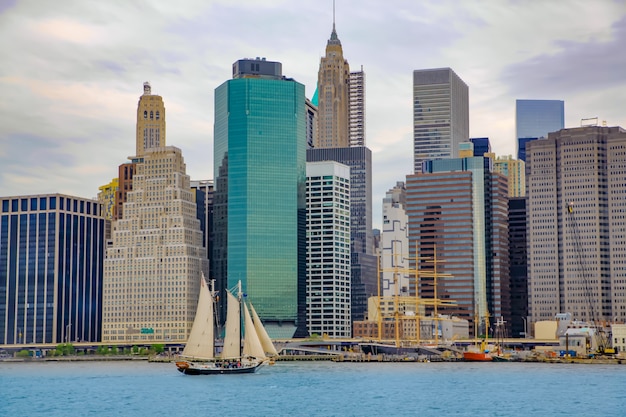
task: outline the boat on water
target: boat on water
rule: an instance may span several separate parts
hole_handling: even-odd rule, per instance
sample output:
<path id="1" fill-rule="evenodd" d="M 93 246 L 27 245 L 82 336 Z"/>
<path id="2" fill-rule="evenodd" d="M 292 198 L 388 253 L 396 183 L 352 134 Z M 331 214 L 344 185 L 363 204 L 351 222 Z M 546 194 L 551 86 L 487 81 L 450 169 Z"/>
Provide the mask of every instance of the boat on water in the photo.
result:
<path id="1" fill-rule="evenodd" d="M 176 362 L 177 369 L 182 373 L 188 375 L 232 374 L 253 373 L 263 366 L 271 362 L 271 358 L 278 355 L 274 346 L 252 305 L 244 299 L 240 281 L 236 287 L 236 297 L 231 291 L 227 291 L 227 313 L 225 329 L 224 345 L 220 356 L 215 356 L 215 316 L 214 295 L 202 276 L 200 292 L 196 314 L 188 340 L 181 356 L 182 359 Z"/>
<path id="2" fill-rule="evenodd" d="M 486 341 L 482 341 L 480 347 L 470 347 L 465 351 L 463 353 L 463 357 L 464 361 L 479 362 L 489 362 L 494 360 L 493 356 L 489 352 L 486 345 Z"/>

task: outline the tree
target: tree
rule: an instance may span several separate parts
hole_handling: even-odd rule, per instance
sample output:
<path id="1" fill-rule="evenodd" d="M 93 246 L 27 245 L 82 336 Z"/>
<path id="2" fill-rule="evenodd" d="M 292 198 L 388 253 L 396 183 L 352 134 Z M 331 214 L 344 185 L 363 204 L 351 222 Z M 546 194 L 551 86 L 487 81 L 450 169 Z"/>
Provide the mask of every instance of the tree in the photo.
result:
<path id="1" fill-rule="evenodd" d="M 163 353 L 165 348 L 163 344 L 155 344 L 153 345 L 152 346 L 152 350 L 157 354 Z"/>
<path id="2" fill-rule="evenodd" d="M 29 358 L 31 355 L 29 350 L 24 349 L 17 352 L 17 357 L 22 358 Z"/>

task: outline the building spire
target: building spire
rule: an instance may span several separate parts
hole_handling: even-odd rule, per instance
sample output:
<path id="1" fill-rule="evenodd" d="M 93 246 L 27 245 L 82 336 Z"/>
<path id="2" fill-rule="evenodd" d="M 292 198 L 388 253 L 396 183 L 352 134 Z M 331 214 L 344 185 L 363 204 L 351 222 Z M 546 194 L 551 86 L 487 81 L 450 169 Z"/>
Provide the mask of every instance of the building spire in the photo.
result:
<path id="1" fill-rule="evenodd" d="M 335 22 L 335 0 L 333 0 L 333 22 L 331 35 L 329 40 L 329 44 L 340 44 L 336 31 Z"/>

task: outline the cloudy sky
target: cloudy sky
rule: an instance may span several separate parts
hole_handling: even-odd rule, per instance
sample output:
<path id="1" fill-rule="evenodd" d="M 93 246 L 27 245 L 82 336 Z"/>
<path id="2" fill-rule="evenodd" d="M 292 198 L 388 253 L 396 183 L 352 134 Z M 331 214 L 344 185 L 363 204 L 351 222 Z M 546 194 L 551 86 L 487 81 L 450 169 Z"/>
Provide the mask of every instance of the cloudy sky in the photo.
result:
<path id="1" fill-rule="evenodd" d="M 231 64 L 238 59 L 256 56 L 282 62 L 284 74 L 304 84 L 309 98 L 314 94 L 319 62 L 332 28 L 332 0 L 303 1 L 289 0 L 184 0 L 174 1 L 120 0 L 98 1 L 76 0 L 0 0 L 0 192 L 1 196 L 57 192 L 95 198 L 99 187 L 117 176 L 117 166 L 134 153 L 136 108 L 144 80 L 151 83 L 153 93 L 163 96 L 167 111 L 167 143 L 182 149 L 192 179 L 212 179 L 214 89 L 231 76 Z M 489 137 L 497 155 L 515 154 L 515 99 L 564 99 L 566 127 L 578 127 L 582 118 L 597 117 L 611 126 L 626 126 L 626 0 L 484 0 L 480 1 L 412 0 L 336 0 L 336 28 L 352 70 L 363 66 L 366 73 L 367 145 L 373 152 L 374 226 L 381 226 L 381 199 L 389 188 L 412 172 L 412 70 L 450 66 L 470 87 L 470 136 Z"/>

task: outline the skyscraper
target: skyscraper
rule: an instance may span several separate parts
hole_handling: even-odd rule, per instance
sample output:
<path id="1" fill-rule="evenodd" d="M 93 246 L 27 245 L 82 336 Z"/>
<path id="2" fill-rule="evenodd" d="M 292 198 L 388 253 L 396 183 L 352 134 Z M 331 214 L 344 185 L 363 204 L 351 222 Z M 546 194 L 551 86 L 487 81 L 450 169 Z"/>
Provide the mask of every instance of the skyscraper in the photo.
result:
<path id="1" fill-rule="evenodd" d="M 371 184 L 372 162 L 371 151 L 366 147 L 350 147 L 346 148 L 310 149 L 306 151 L 306 162 L 335 161 L 350 167 L 350 215 L 352 286 L 352 313 L 353 321 L 363 320 L 367 309 L 367 296 L 377 295 L 377 260 L 373 253 L 372 218 L 372 188 Z"/>
<path id="2" fill-rule="evenodd" d="M 118 195 L 123 194 L 117 203 L 123 208 L 114 224 L 111 246 L 107 248 L 104 266 L 102 341 L 109 342 L 186 341 L 195 314 L 201 274 L 208 275 L 208 262 L 199 220 L 197 216 L 195 193 L 192 192 L 181 149 L 165 146 L 165 113 L 161 97 L 151 95 L 149 85 L 144 84 L 144 95 L 140 98 L 137 115 L 137 155 L 131 158 L 131 163 L 120 166 Z"/>
<path id="3" fill-rule="evenodd" d="M 413 75 L 413 107 L 414 129 L 414 173 L 421 173 L 421 162 L 428 160 L 458 157 L 459 153 L 459 144 L 469 140 L 469 108 L 468 87 L 451 68 L 434 69 L 414 70 Z"/>
<path id="4" fill-rule="evenodd" d="M 517 158 L 525 161 L 526 155 L 526 144 L 530 141 L 543 137 L 547 137 L 549 132 L 555 132 L 564 128 L 564 101 L 558 100 L 522 100 L 518 99 L 516 102 L 516 134 L 518 150 Z"/>
<path id="5" fill-rule="evenodd" d="M 136 156 L 142 156 L 147 149 L 162 147 L 166 146 L 165 107 L 161 96 L 156 95 L 152 95 L 150 83 L 145 82 L 143 95 L 139 99 L 137 111 L 136 138 Z"/>
<path id="6" fill-rule="evenodd" d="M 307 323 L 310 334 L 323 335 L 342 338 L 351 337 L 351 315 L 350 218 L 350 167 L 333 161 L 307 163 L 307 286 Z"/>
<path id="7" fill-rule="evenodd" d="M 350 72 L 349 77 L 349 146 L 365 146 L 365 106 L 365 74 L 362 65 L 360 71 Z"/>
<path id="8" fill-rule="evenodd" d="M 624 213 L 626 190 L 626 131 L 618 127 L 598 127 L 594 126 L 560 130 L 549 134 L 547 139 L 530 142 L 527 151 L 527 189 L 529 306 L 531 321 L 551 320 L 559 313 L 571 313 L 573 319 L 585 321 L 610 321 L 626 319 L 626 300 L 625 294 L 626 246 L 624 242 Z"/>
<path id="9" fill-rule="evenodd" d="M 105 239 L 104 218 L 102 214 L 102 205 L 96 201 L 59 194 L 1 197 L 0 228 L 0 344 L 41 343 L 51 344 L 78 341 L 100 341 L 102 313 L 102 274 Z"/>
<path id="10" fill-rule="evenodd" d="M 337 36 L 334 22 L 330 38 L 327 43 L 325 56 L 321 58 L 318 76 L 317 90 L 318 96 L 318 141 L 314 144 L 315 148 L 341 148 L 350 146 L 349 129 L 349 91 L 350 73 L 348 61 L 344 59 L 341 43 Z"/>
<path id="11" fill-rule="evenodd" d="M 383 202 L 383 225 L 381 249 L 381 295 L 387 297 L 395 295 L 409 296 L 410 278 L 408 256 L 409 250 L 408 219 L 406 211 L 406 188 L 404 182 L 397 182 L 395 186 L 387 192 Z M 396 285 L 398 290 L 396 295 Z"/>
<path id="12" fill-rule="evenodd" d="M 433 255 L 444 262 L 437 266 L 439 274 L 450 274 L 450 277 L 440 278 L 437 283 L 438 298 L 445 300 L 454 300 L 458 305 L 439 307 L 438 313 L 455 315 L 474 323 L 478 319 L 479 331 L 483 332 L 487 317 L 503 317 L 506 322 L 509 318 L 508 267 L 507 188 L 506 179 L 500 174 L 489 172 L 489 159 L 482 156 L 429 161 L 424 164 L 424 173 L 407 176 L 407 210 L 409 222 L 409 248 L 411 268 L 426 272 L 420 279 L 419 296 L 431 299 L 434 295 L 434 281 L 426 274 L 433 271 Z M 434 312 L 432 307 L 427 307 L 427 312 Z M 416 249 L 419 260 L 416 267 Z"/>
<path id="13" fill-rule="evenodd" d="M 215 178 L 214 207 L 214 245 L 213 256 L 215 276 L 219 289 L 230 288 L 241 279 L 244 291 L 253 303 L 269 334 L 275 338 L 292 338 L 300 326 L 299 334 L 306 335 L 305 294 L 306 287 L 305 244 L 306 130 L 304 85 L 282 76 L 278 62 L 259 60 L 239 60 L 233 66 L 240 69 L 232 72 L 238 77 L 227 81 L 215 90 L 214 162 Z M 246 69 L 245 61 L 255 65 L 253 73 Z"/>

